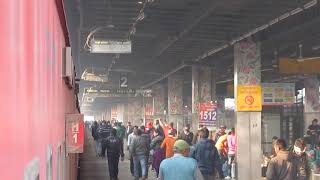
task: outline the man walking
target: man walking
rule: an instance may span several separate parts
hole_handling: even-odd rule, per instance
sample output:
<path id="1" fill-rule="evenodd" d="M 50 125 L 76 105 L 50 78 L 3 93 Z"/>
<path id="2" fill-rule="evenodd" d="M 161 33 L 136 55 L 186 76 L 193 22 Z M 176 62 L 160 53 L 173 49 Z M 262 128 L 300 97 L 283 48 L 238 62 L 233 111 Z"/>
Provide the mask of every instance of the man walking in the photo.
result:
<path id="1" fill-rule="evenodd" d="M 128 141 L 128 137 L 133 131 L 133 127 L 131 123 L 132 122 L 128 122 L 127 124 L 126 133 L 126 138 Z"/>
<path id="2" fill-rule="evenodd" d="M 268 180 L 293 180 L 297 179 L 297 165 L 295 162 L 293 155 L 288 151 L 285 149 L 287 148 L 286 143 L 283 139 L 279 139 L 275 141 L 274 149 L 275 147 L 276 156 L 272 158 L 269 164 L 267 169 L 266 176 Z"/>
<path id="3" fill-rule="evenodd" d="M 98 134 L 99 140 L 98 140 L 101 147 L 101 144 L 102 140 L 108 138 L 110 135 L 112 128 L 109 121 L 107 123 L 104 119 L 98 129 Z M 98 155 L 104 157 L 104 153 L 100 152 L 97 152 L 100 154 Z"/>
<path id="4" fill-rule="evenodd" d="M 93 125 L 91 127 L 91 133 L 95 143 L 96 156 L 99 156 L 101 149 L 99 141 L 98 130 L 98 125 L 97 121 L 94 121 Z"/>
<path id="5" fill-rule="evenodd" d="M 173 147 L 176 140 L 176 138 L 174 136 L 174 132 L 170 130 L 169 130 L 167 138 L 166 136 L 165 138 L 161 145 L 161 148 L 165 150 L 166 158 L 169 158 L 173 156 L 174 154 Z"/>
<path id="6" fill-rule="evenodd" d="M 162 180 L 203 180 L 203 177 L 197 165 L 197 161 L 192 158 L 188 158 L 189 154 L 190 148 L 189 144 L 185 141 L 183 140 L 177 140 L 174 145 L 174 156 L 170 158 L 166 159 L 161 162 L 160 167 L 159 179 Z"/>
<path id="7" fill-rule="evenodd" d="M 180 139 L 184 140 L 190 145 L 192 145 L 193 138 L 193 134 L 194 133 L 190 132 L 190 125 L 188 124 L 184 127 L 184 131 L 180 133 L 179 138 Z"/>
<path id="8" fill-rule="evenodd" d="M 121 155 L 121 161 L 125 160 L 124 159 L 123 144 L 122 140 L 118 137 L 116 136 L 117 132 L 116 129 L 112 129 L 111 132 L 111 136 L 110 136 L 102 141 L 102 152 L 105 153 L 106 148 L 107 150 L 107 155 L 109 171 L 109 175 L 111 180 L 118 180 L 118 169 L 119 159 Z"/>
<path id="9" fill-rule="evenodd" d="M 128 152 L 129 151 L 129 147 L 130 147 L 134 138 L 135 137 L 136 137 L 135 131 L 136 132 L 138 130 L 138 126 L 134 126 L 131 134 L 128 135 L 127 148 Z M 129 155 L 130 161 L 130 171 L 132 176 L 134 176 L 134 165 L 133 158 L 131 154 L 132 153 L 128 153 L 131 155 Z"/>
<path id="10" fill-rule="evenodd" d="M 130 145 L 129 149 L 131 154 L 133 158 L 134 166 L 134 174 L 135 180 L 138 180 L 139 178 L 139 171 L 140 171 L 139 167 L 141 167 L 142 179 L 143 180 L 147 179 L 147 156 L 149 152 L 149 145 L 150 145 L 147 138 L 141 136 L 142 132 L 138 129 L 134 129 L 134 135 L 135 133 L 136 137 L 134 137 Z"/>
<path id="11" fill-rule="evenodd" d="M 204 180 L 213 180 L 215 179 L 214 174 L 214 170 L 216 170 L 219 172 L 220 178 L 223 178 L 222 168 L 219 164 L 219 155 L 213 141 L 208 139 L 209 133 L 208 129 L 203 129 L 199 131 L 199 133 L 200 139 L 194 147 L 193 151 L 191 153 L 191 157 L 195 159 L 197 161 L 198 165 L 199 168 L 204 178 Z"/>

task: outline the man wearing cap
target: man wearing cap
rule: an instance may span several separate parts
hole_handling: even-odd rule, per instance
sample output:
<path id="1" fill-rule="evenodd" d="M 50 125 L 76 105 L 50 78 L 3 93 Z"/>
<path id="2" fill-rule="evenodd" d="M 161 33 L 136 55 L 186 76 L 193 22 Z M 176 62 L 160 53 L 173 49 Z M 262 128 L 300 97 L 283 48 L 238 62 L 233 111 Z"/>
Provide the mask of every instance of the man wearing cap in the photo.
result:
<path id="1" fill-rule="evenodd" d="M 182 140 L 177 140 L 174 144 L 174 156 L 170 158 L 166 159 L 161 162 L 160 169 L 159 179 L 162 180 L 203 180 L 203 177 L 197 165 L 197 161 L 193 159 L 188 157 L 190 149 L 189 145 L 186 141 Z"/>

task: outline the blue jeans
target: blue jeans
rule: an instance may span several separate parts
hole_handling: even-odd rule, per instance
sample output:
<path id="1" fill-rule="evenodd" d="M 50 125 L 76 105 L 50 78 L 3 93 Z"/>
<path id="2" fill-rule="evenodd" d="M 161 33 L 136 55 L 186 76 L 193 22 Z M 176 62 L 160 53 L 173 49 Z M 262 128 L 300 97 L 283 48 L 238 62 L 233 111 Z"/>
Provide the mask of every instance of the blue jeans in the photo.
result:
<path id="1" fill-rule="evenodd" d="M 135 179 L 139 179 L 139 175 L 140 173 L 139 174 L 140 168 L 139 168 L 141 165 L 142 177 L 147 177 L 147 159 L 146 155 L 135 155 L 134 157 L 133 155 L 134 169 L 134 175 Z"/>
<path id="2" fill-rule="evenodd" d="M 102 147 L 101 149 L 101 144 L 100 140 L 95 140 L 94 143 L 95 141 L 95 146 L 96 154 L 99 156 L 100 155 L 102 150 L 101 151 Z"/>

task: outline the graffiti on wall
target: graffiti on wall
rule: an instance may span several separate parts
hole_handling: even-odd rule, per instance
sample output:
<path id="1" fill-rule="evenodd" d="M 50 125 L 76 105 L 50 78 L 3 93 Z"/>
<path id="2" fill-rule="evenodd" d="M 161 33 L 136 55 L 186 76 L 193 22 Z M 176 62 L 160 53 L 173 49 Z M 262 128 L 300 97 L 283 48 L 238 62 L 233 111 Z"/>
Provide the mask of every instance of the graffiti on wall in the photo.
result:
<path id="1" fill-rule="evenodd" d="M 243 85 L 255 85 L 260 83 L 261 81 L 261 72 L 260 74 L 261 64 L 260 43 L 256 43 L 250 38 L 247 39 L 242 41 L 235 44 L 234 49 L 235 67 L 237 72 L 237 76 L 238 84 Z"/>
<path id="2" fill-rule="evenodd" d="M 142 118 L 142 102 L 140 97 L 136 97 L 134 98 L 130 98 L 128 101 L 128 119 L 129 117 L 128 121 L 133 122 L 133 124 L 138 124 L 140 119 Z"/>
<path id="3" fill-rule="evenodd" d="M 200 83 L 200 101 L 203 102 L 210 102 L 211 100 L 211 68 L 201 68 L 200 73 L 200 79 L 199 77 Z"/>
<path id="4" fill-rule="evenodd" d="M 316 76 L 315 76 L 305 79 L 304 83 L 305 91 L 305 112 L 320 112 L 320 108 L 319 97 L 320 93 L 319 92 L 319 85 L 320 85 L 319 81 Z"/>
<path id="5" fill-rule="evenodd" d="M 154 98 L 154 115 L 162 115 L 164 114 L 165 106 L 165 88 L 163 86 L 159 85 L 155 86 L 154 86 L 153 90 Z"/>
<path id="6" fill-rule="evenodd" d="M 199 86 L 199 74 L 198 67 L 192 67 L 192 113 L 198 113 L 199 111 L 199 94 L 198 90 Z"/>
<path id="7" fill-rule="evenodd" d="M 175 74 L 168 78 L 168 106 L 169 114 L 182 114 L 183 108 L 183 76 Z"/>

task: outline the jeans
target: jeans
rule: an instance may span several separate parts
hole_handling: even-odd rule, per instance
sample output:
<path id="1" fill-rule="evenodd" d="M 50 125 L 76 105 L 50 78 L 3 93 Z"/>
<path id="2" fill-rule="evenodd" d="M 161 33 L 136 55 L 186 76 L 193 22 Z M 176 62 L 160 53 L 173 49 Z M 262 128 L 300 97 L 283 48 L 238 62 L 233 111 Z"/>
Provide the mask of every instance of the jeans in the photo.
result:
<path id="1" fill-rule="evenodd" d="M 139 179 L 139 167 L 141 167 L 142 177 L 147 177 L 147 159 L 146 155 L 135 155 L 134 157 L 133 155 L 134 169 L 134 175 L 135 179 Z"/>
<path id="2" fill-rule="evenodd" d="M 95 140 L 94 143 L 95 141 L 95 147 L 96 155 L 100 155 L 101 151 L 101 144 L 99 140 Z"/>
<path id="3" fill-rule="evenodd" d="M 203 175 L 203 179 L 206 180 L 215 180 L 215 176 L 213 175 Z"/>
<path id="4" fill-rule="evenodd" d="M 235 158 L 235 155 L 228 154 L 228 169 L 227 167 L 228 171 L 227 173 L 229 177 L 230 175 L 232 178 L 231 166 L 232 168 L 231 164 L 234 162 Z"/>
<path id="5" fill-rule="evenodd" d="M 111 180 L 119 178 L 118 177 L 118 172 L 119 156 L 109 155 L 111 156 L 107 156 L 108 161 L 109 175 Z"/>

